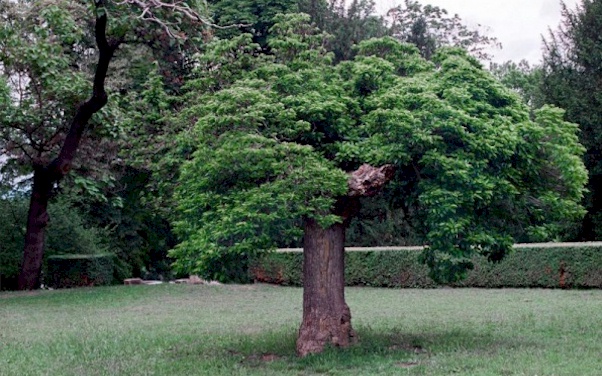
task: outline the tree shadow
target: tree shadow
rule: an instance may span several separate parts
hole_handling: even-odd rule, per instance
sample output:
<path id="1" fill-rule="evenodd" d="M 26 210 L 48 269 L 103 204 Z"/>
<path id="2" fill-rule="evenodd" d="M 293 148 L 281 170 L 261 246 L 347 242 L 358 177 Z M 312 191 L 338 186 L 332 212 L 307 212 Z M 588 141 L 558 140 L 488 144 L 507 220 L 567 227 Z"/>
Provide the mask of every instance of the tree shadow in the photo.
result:
<path id="1" fill-rule="evenodd" d="M 334 372 L 355 372 L 385 365 L 401 368 L 413 368 L 429 363 L 430 358 L 462 352 L 487 357 L 523 349 L 538 348 L 538 344 L 516 335 L 501 336 L 491 333 L 484 333 L 482 328 L 468 329 L 447 329 L 424 331 L 409 331 L 404 328 L 373 328 L 364 326 L 357 329 L 360 342 L 348 348 L 326 348 L 324 352 L 302 358 L 297 357 L 295 353 L 296 330 L 291 329 L 265 332 L 237 337 L 213 350 L 210 357 L 219 358 L 231 364 L 235 363 L 244 368 L 255 369 L 298 371 L 302 374 L 316 374 Z"/>

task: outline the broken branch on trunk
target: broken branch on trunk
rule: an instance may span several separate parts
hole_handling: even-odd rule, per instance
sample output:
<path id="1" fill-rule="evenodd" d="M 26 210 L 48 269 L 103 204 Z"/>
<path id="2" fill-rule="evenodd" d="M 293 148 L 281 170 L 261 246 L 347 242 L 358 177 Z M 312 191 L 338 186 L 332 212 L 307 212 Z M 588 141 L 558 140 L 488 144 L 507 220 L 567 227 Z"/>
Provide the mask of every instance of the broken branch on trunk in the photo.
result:
<path id="1" fill-rule="evenodd" d="M 364 164 L 351 173 L 348 180 L 349 189 L 348 194 L 349 197 L 370 197 L 376 195 L 393 177 L 396 168 L 392 165 L 384 165 L 380 167 L 374 167 L 368 164 Z"/>

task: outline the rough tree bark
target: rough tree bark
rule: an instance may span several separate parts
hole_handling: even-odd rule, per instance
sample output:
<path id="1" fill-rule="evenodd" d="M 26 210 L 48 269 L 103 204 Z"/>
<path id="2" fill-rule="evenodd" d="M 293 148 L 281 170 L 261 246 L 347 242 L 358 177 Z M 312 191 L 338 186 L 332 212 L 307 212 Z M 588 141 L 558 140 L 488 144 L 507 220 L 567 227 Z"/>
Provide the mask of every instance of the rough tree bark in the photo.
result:
<path id="1" fill-rule="evenodd" d="M 30 290 L 40 287 L 40 276 L 43 259 L 43 253 L 45 241 L 45 229 L 49 220 L 47 209 L 52 190 L 53 184 L 46 176 L 45 170 L 41 167 L 36 167 L 34 171 L 33 183 L 28 215 L 23 254 L 23 259 L 20 272 L 18 279 L 18 289 L 23 290 Z"/>
<path id="2" fill-rule="evenodd" d="M 359 207 L 359 198 L 375 195 L 391 179 L 394 171 L 393 166 L 373 167 L 364 163 L 358 170 L 351 173 L 348 182 L 349 188 L 348 195 L 337 200 L 333 212 L 341 217 L 342 221 L 327 228 L 322 228 L 315 220 L 309 219 L 305 220 L 303 278 L 304 282 L 303 301 L 303 317 L 297 341 L 297 354 L 301 356 L 321 352 L 327 344 L 343 348 L 355 342 L 357 338 L 351 324 L 351 313 L 344 296 L 344 255 L 345 229 L 350 219 L 356 214 Z"/>
<path id="3" fill-rule="evenodd" d="M 79 106 L 73 119 L 63 145 L 57 157 L 46 165 L 39 161 L 34 168 L 34 182 L 32 187 L 23 255 L 20 273 L 18 279 L 18 290 L 29 290 L 39 288 L 45 241 L 45 231 L 49 218 L 47 210 L 49 201 L 55 184 L 69 172 L 81 141 L 86 126 L 91 117 L 103 108 L 107 102 L 108 97 L 104 87 L 109 65 L 114 53 L 121 43 L 121 40 L 107 40 L 106 34 L 107 18 L 105 10 L 101 10 L 98 14 L 95 26 L 95 39 L 100 54 L 95 72 L 91 98 Z M 96 9 L 104 8 L 104 0 L 95 0 Z"/>
<path id="4" fill-rule="evenodd" d="M 304 279 L 303 304 L 303 318 L 297 342 L 297 351 L 300 356 L 321 352 L 326 344 L 345 347 L 353 343 L 356 337 L 351 325 L 351 317 L 350 310 L 345 301 L 344 294 L 344 246 L 345 230 L 344 225 L 340 223 L 324 229 L 313 220 L 307 220 L 305 224 L 303 273 Z"/>

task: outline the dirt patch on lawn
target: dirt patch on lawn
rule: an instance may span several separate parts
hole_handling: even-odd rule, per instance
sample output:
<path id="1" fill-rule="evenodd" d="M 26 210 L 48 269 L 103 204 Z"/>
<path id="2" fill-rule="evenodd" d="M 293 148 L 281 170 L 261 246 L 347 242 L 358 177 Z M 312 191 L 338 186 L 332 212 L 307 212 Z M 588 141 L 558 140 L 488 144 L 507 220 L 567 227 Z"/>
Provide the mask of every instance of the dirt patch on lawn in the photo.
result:
<path id="1" fill-rule="evenodd" d="M 402 368 L 412 368 L 420 365 L 420 363 L 418 362 L 412 361 L 410 362 L 402 362 L 396 363 L 396 366 Z"/>
<path id="2" fill-rule="evenodd" d="M 256 366 L 262 363 L 267 363 L 275 361 L 282 359 L 282 356 L 272 353 L 266 353 L 245 355 L 242 353 L 235 350 L 228 350 L 227 353 L 231 356 L 240 357 L 239 363 L 254 366 Z"/>

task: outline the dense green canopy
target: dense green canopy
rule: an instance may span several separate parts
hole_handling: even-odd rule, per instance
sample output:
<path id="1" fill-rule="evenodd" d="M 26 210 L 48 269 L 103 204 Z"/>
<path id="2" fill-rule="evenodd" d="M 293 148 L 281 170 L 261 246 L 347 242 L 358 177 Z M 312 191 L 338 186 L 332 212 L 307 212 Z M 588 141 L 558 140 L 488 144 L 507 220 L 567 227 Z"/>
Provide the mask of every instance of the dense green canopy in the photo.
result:
<path id="1" fill-rule="evenodd" d="M 214 68 L 199 70 L 197 80 L 188 84 L 192 93 L 201 87 L 206 94 L 192 95 L 179 121 L 189 121 L 193 127 L 181 137 L 181 146 L 191 152 L 191 158 L 183 165 L 176 193 L 178 217 L 176 228 L 183 241 L 172 253 L 178 269 L 220 278 L 225 271 L 218 266 L 257 251 L 275 248 L 279 240 L 300 235 L 299 219 L 312 217 L 325 226 L 340 220 L 331 209 L 337 198 L 346 195 L 348 173 L 365 163 L 375 166 L 390 164 L 397 168 L 392 184 L 399 199 L 411 206 L 425 228 L 427 248 L 424 258 L 440 279 L 455 279 L 470 265 L 470 257 L 477 251 L 499 260 L 510 247 L 517 232 L 529 235 L 532 240 L 549 240 L 563 231 L 562 226 L 583 215 L 580 203 L 587 174 L 580 158 L 584 148 L 578 143 L 576 125 L 563 121 L 563 111 L 548 106 L 538 110 L 533 121 L 521 99 L 494 78 L 475 60 L 459 49 L 442 49 L 430 62 L 423 59 L 416 48 L 387 38 L 364 41 L 357 46 L 357 58 L 333 66 L 331 55 L 322 50 L 324 35 L 309 25 L 306 15 L 289 15 L 278 18 L 269 41 L 273 56 L 257 56 L 248 35 L 211 44 L 207 54 L 224 56 Z M 230 63 L 236 65 L 236 74 L 228 75 Z"/>

